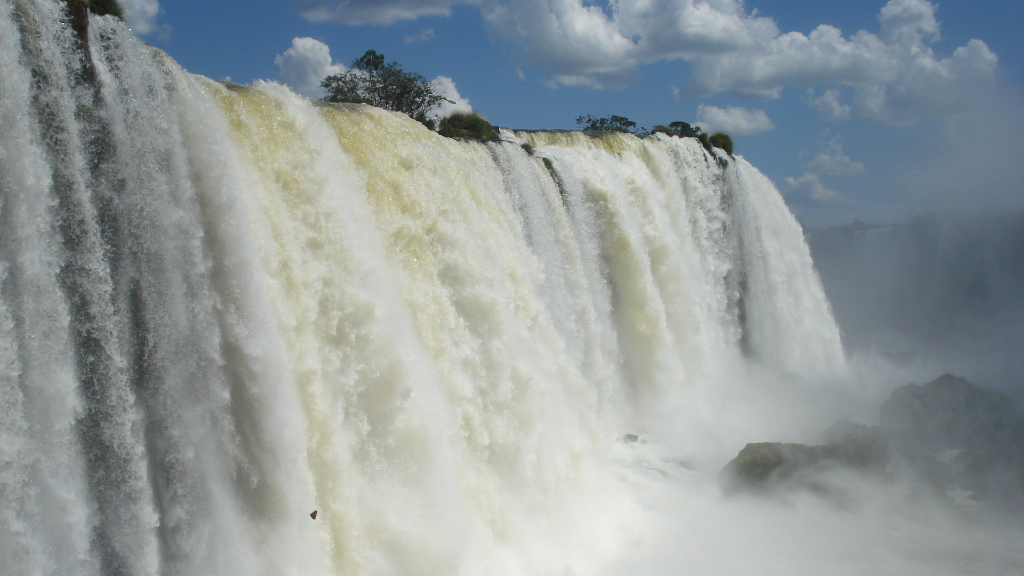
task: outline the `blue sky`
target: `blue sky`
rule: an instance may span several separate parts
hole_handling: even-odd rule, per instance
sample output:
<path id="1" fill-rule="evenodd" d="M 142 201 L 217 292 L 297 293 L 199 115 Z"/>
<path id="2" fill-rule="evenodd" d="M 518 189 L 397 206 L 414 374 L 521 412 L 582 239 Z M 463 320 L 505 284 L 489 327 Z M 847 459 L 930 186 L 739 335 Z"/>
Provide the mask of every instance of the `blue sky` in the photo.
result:
<path id="1" fill-rule="evenodd" d="M 917 213 L 1024 209 L 1024 3 L 1018 1 L 839 0 L 831 3 L 806 0 L 621 0 L 612 2 L 567 0 L 253 0 L 244 4 L 213 1 L 124 0 L 132 27 L 194 74 L 246 83 L 256 79 L 287 81 L 298 90 L 315 96 L 315 76 L 340 69 L 371 48 L 428 78 L 449 77 L 458 95 L 495 124 L 515 128 L 573 128 L 576 116 L 622 114 L 645 126 L 681 120 L 731 132 L 738 152 L 771 177 L 801 220 L 812 226 L 849 222 L 854 218 L 877 222 L 904 220 Z"/>

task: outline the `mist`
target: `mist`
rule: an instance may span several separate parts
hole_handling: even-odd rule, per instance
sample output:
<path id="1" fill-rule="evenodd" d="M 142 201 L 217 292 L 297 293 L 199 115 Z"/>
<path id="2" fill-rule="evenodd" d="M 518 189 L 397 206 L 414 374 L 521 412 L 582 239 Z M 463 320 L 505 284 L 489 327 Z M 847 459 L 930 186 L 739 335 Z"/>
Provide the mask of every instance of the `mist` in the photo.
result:
<path id="1" fill-rule="evenodd" d="M 1001 213 L 950 213 L 921 216 L 902 224 L 875 225 L 863 223 L 809 230 L 806 236 L 849 354 L 856 359 L 877 355 L 898 366 L 930 366 L 935 373 L 954 372 L 980 384 L 1002 390 L 1020 399 L 1024 384 L 1024 211 L 1005 211 Z"/>

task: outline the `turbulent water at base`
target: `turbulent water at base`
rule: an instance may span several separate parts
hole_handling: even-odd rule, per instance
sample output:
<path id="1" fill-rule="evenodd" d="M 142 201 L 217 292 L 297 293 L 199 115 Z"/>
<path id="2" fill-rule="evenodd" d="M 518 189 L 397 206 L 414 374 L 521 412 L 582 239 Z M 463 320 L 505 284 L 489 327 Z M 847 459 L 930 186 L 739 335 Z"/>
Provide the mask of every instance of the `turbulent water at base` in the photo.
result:
<path id="1" fill-rule="evenodd" d="M 504 142 L 485 144 L 444 139 L 403 116 L 364 106 L 321 106 L 272 83 L 228 87 L 187 73 L 109 17 L 92 17 L 86 54 L 62 11 L 62 1 L 0 0 L 0 572 L 6 575 L 410 574 L 583 575 L 614 569 L 644 537 L 655 478 L 684 476 L 690 466 L 650 447 L 697 444 L 697 422 L 742 427 L 727 398 L 767 398 L 787 384 L 813 390 L 836 385 L 847 369 L 837 329 L 798 224 L 771 183 L 739 156 L 723 167 L 693 139 L 503 132 Z M 692 405 L 694 396 L 726 388 L 721 404 Z M 690 502 L 694 518 L 708 509 Z M 646 439 L 627 446 L 626 433 Z"/>

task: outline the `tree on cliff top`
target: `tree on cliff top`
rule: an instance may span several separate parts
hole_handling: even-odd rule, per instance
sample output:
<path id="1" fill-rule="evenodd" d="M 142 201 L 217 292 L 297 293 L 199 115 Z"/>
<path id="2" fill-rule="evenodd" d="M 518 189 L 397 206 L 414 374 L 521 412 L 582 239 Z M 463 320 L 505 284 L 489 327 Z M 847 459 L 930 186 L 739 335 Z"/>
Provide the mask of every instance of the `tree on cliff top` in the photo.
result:
<path id="1" fill-rule="evenodd" d="M 442 102 L 450 102 L 450 100 L 436 92 L 432 85 L 422 76 L 416 73 L 404 71 L 397 62 L 386 63 L 384 55 L 369 49 L 364 55 L 353 61 L 351 69 L 339 74 L 329 76 L 322 81 L 321 86 L 326 89 L 328 94 L 324 99 L 329 102 L 342 102 L 363 103 L 393 111 L 401 112 L 422 122 L 426 120 L 426 112 Z"/>
<path id="2" fill-rule="evenodd" d="M 637 123 L 622 116 L 612 115 L 608 117 L 597 118 L 590 115 L 577 117 L 576 122 L 585 131 L 610 131 L 628 133 L 643 137 L 646 133 L 646 129 L 642 127 L 638 127 Z"/>

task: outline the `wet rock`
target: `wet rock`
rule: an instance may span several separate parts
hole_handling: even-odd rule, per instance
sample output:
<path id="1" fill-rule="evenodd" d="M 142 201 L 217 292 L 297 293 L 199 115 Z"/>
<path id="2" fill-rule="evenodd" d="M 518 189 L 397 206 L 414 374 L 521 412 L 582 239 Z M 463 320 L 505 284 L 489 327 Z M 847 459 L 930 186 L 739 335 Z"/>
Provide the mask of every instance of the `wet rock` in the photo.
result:
<path id="1" fill-rule="evenodd" d="M 833 441 L 823 445 L 814 445 L 768 442 L 747 444 L 721 472 L 724 487 L 727 492 L 766 490 L 791 485 L 817 489 L 821 486 L 812 477 L 817 473 L 832 469 L 843 468 L 871 474 L 884 474 L 888 461 L 888 449 L 886 443 L 877 430 L 863 426 L 864 430 L 857 429 L 850 433 L 834 437 Z"/>
<path id="2" fill-rule="evenodd" d="M 978 498 L 1007 499 L 1024 502 L 1024 419 L 1010 398 L 999 392 L 985 389 L 957 376 L 946 374 L 924 385 L 911 384 L 898 389 L 881 405 L 881 429 L 899 455 L 915 471 L 925 477 L 942 490 L 954 489 L 971 492 Z"/>
<path id="3" fill-rule="evenodd" d="M 843 420 L 826 430 L 823 445 L 788 444 L 773 442 L 747 444 L 721 472 L 725 492 L 802 488 L 821 489 L 821 472 L 842 468 L 884 478 L 892 466 L 898 466 L 927 481 L 936 491 L 959 503 L 986 500 L 1024 507 L 1024 418 L 1010 399 L 1002 393 L 985 389 L 957 376 L 946 374 L 924 385 L 910 384 L 895 390 L 880 408 L 880 426 L 872 427 Z"/>

